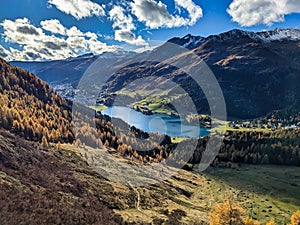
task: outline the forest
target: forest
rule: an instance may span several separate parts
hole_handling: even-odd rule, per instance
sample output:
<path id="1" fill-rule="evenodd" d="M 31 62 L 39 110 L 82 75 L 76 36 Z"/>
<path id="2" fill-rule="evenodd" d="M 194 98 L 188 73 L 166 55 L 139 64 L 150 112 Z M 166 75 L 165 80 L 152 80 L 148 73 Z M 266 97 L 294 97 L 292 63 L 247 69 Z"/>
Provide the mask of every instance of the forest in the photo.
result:
<path id="1" fill-rule="evenodd" d="M 49 87 L 47 83 L 42 81 L 32 74 L 24 70 L 11 66 L 4 61 L 0 59 L 0 127 L 13 132 L 23 137 L 28 140 L 44 142 L 44 144 L 51 142 L 55 143 L 60 142 L 72 143 L 74 138 L 71 129 L 71 115 L 70 106 L 67 101 L 62 98 Z"/>
<path id="2" fill-rule="evenodd" d="M 120 120 L 115 119 L 113 124 L 111 118 L 100 113 L 83 106 L 72 114 L 72 103 L 62 98 L 45 83 L 32 74 L 24 70 L 11 66 L 3 60 L 0 60 L 0 127 L 15 133 L 28 140 L 37 141 L 45 145 L 49 143 L 69 143 L 79 145 L 83 144 L 95 147 L 102 145 L 114 150 L 122 157 L 143 163 L 159 162 L 170 157 L 174 161 L 180 158 L 186 158 L 183 151 L 179 156 L 173 152 L 179 144 L 172 143 L 171 137 L 157 133 L 149 134 L 127 124 Z M 300 166 L 300 129 L 278 129 L 270 132 L 244 131 L 227 131 L 219 153 L 211 166 L 226 166 L 230 167 L 232 163 L 292 165 Z M 196 164 L 200 162 L 209 137 L 205 137 L 198 140 L 198 145 L 193 155 L 189 156 L 189 163 Z M 266 119 L 274 121 L 298 121 L 299 113 L 290 114 L 275 112 Z M 186 140 L 179 145 L 188 147 L 193 142 Z"/>

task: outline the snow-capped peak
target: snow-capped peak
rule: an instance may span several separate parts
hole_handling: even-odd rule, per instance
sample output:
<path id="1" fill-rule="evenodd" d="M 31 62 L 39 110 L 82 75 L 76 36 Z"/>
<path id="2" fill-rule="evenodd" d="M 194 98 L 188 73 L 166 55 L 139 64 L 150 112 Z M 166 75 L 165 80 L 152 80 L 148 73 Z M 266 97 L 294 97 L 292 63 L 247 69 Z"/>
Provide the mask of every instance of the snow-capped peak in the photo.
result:
<path id="1" fill-rule="evenodd" d="M 274 29 L 276 30 L 266 31 L 265 31 L 257 33 L 255 34 L 263 41 L 268 42 L 285 40 L 296 41 L 300 40 L 300 30 L 294 29 Z"/>
<path id="2" fill-rule="evenodd" d="M 252 32 L 244 31 L 236 29 L 218 35 L 214 35 L 207 38 L 207 39 L 211 39 L 219 41 L 224 41 L 229 39 L 238 38 L 249 38 L 255 41 L 259 41 L 267 43 L 269 42 L 278 41 L 286 41 L 284 40 L 291 41 L 296 41 L 300 40 L 300 30 L 294 29 L 276 29 L 268 31 L 256 32 L 258 33 Z"/>
<path id="3" fill-rule="evenodd" d="M 179 45 L 185 48 L 191 49 L 197 47 L 206 40 L 204 39 L 206 38 L 199 36 L 194 36 L 190 34 L 188 34 L 182 38 L 178 38 L 178 37 L 172 39 L 167 42 L 170 42 Z"/>
<path id="4" fill-rule="evenodd" d="M 194 36 L 189 34 L 181 38 L 174 38 L 168 41 L 174 43 L 186 48 L 191 49 L 197 47 L 203 43 L 210 40 L 220 42 L 228 40 L 232 40 L 236 39 L 247 38 L 251 39 L 256 42 L 260 42 L 267 43 L 277 41 L 300 41 L 300 30 L 294 29 L 276 29 L 268 31 L 256 32 L 258 33 L 246 31 L 236 29 L 216 35 L 212 35 L 206 38 L 199 36 Z"/>

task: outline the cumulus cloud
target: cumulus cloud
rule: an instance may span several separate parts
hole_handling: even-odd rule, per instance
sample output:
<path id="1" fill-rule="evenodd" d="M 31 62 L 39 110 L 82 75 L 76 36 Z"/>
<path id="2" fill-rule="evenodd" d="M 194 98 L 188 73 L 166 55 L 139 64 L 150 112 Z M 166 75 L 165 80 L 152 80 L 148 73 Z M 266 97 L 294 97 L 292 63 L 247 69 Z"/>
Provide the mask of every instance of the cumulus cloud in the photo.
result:
<path id="1" fill-rule="evenodd" d="M 20 49 L 11 48 L 7 50 L 0 46 L 0 56 L 1 56 L 8 60 L 53 60 L 62 59 L 79 55 L 87 52 L 91 52 L 96 54 L 100 54 L 104 52 L 112 52 L 117 50 L 118 46 L 110 46 L 98 40 L 97 34 L 90 32 L 84 33 L 74 26 L 69 29 L 65 27 L 58 21 L 43 21 L 40 23 L 43 28 L 39 28 L 31 24 L 27 18 L 17 19 L 15 21 L 5 20 L 0 24 L 3 28 L 4 32 L 5 41 L 20 45 Z M 48 36 L 44 31 L 46 30 L 52 33 Z M 49 26 L 52 25 L 60 25 L 58 30 L 56 26 Z M 58 37 L 53 34 L 61 34 L 62 36 Z"/>
<path id="2" fill-rule="evenodd" d="M 253 1 L 245 0 L 233 0 L 229 7 L 227 11 L 232 18 L 233 21 L 238 23 L 242 26 L 248 27 L 256 25 L 261 24 L 271 25 L 276 22 L 280 22 L 284 21 L 285 16 L 292 13 L 300 13 L 300 2 L 297 0 L 257 0 Z"/>
<path id="3" fill-rule="evenodd" d="M 82 36 L 86 36 L 82 33 L 84 32 L 82 32 L 76 27 L 74 26 L 72 27 L 66 31 L 68 37 L 69 36 L 73 37 Z"/>
<path id="4" fill-rule="evenodd" d="M 113 21 L 113 28 L 128 30 L 132 30 L 136 29 L 135 24 L 134 26 L 133 18 L 129 15 L 125 15 L 125 9 L 120 6 L 115 5 L 109 12 L 110 19 Z"/>
<path id="5" fill-rule="evenodd" d="M 11 53 L 1 45 L 0 46 L 0 57 L 3 58 L 10 58 L 11 57 Z"/>
<path id="6" fill-rule="evenodd" d="M 149 44 L 140 36 L 137 37 L 132 31 L 136 29 L 135 25 L 134 24 L 133 19 L 131 15 L 127 15 L 125 14 L 125 10 L 120 6 L 115 6 L 110 10 L 109 15 L 109 17 L 112 22 L 113 20 L 113 28 L 115 31 L 115 40 L 119 41 L 123 41 L 130 44 L 138 46 L 146 46 Z"/>
<path id="7" fill-rule="evenodd" d="M 2 25 L 4 30 L 4 35 L 6 43 L 7 42 L 11 42 L 23 45 L 32 43 L 38 39 L 43 35 L 43 31 L 41 28 L 37 28 L 29 23 L 29 21 L 26 17 L 21 19 L 17 19 L 14 21 L 8 20 L 4 20 L 0 25 Z"/>
<path id="8" fill-rule="evenodd" d="M 136 36 L 133 32 L 129 31 L 116 30 L 115 33 L 115 40 L 120 41 L 124 41 L 130 44 L 138 46 L 148 46 L 148 43 L 139 35 L 137 38 Z"/>
<path id="9" fill-rule="evenodd" d="M 51 19 L 51 20 L 40 21 L 42 22 L 40 23 L 43 29 L 50 32 L 54 34 L 58 34 L 65 35 L 66 33 L 66 28 L 61 24 L 59 20 L 55 19 Z"/>
<path id="10" fill-rule="evenodd" d="M 132 12 L 137 18 L 141 22 L 145 23 L 146 26 L 152 29 L 156 29 L 161 27 L 165 27 L 170 28 L 183 26 L 192 25 L 196 23 L 198 19 L 202 17 L 202 9 L 191 0 L 175 0 L 176 5 L 185 9 L 186 9 L 189 14 L 189 18 L 185 18 L 178 15 L 171 15 L 167 9 L 167 5 L 161 2 L 162 1 L 157 2 L 153 0 L 134 0 L 131 4 Z"/>
<path id="11" fill-rule="evenodd" d="M 59 10 L 74 17 L 78 20 L 95 15 L 96 16 L 104 16 L 105 14 L 104 8 L 100 5 L 89 0 L 48 0 L 48 2 L 52 5 L 53 5 Z"/>
<path id="12" fill-rule="evenodd" d="M 192 25 L 196 23 L 198 20 L 199 19 L 203 16 L 203 12 L 201 7 L 197 5 L 191 0 L 175 0 L 176 5 L 185 9 L 186 9 L 189 14 L 190 21 L 189 21 L 188 25 Z"/>

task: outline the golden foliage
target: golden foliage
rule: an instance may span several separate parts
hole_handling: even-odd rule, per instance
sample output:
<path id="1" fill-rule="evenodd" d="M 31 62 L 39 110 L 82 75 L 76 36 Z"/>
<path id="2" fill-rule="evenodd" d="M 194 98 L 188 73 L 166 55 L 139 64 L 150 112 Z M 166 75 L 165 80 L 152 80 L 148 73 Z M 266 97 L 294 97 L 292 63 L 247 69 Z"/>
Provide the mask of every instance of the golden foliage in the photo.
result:
<path id="1" fill-rule="evenodd" d="M 53 142 L 57 143 L 59 141 L 71 143 L 73 140 L 73 135 L 71 131 L 71 113 L 69 104 L 49 87 L 48 84 L 42 81 L 32 74 L 26 71 L 10 65 L 3 60 L 0 59 L 0 127 L 13 132 L 29 140 L 37 141 L 41 142 L 43 137 L 49 142 Z"/>
<path id="2" fill-rule="evenodd" d="M 296 211 L 291 217 L 291 223 L 288 225 L 299 225 L 300 223 L 300 210 Z"/>
<path id="3" fill-rule="evenodd" d="M 273 217 L 269 222 L 266 223 L 266 225 L 276 225 Z"/>
<path id="4" fill-rule="evenodd" d="M 45 136 L 43 136 L 42 139 L 42 144 L 44 147 L 48 147 L 48 142 Z"/>
<path id="5" fill-rule="evenodd" d="M 259 225 L 261 224 L 257 221 L 256 221 L 249 217 L 247 217 L 244 221 L 244 225 Z"/>
<path id="6" fill-rule="evenodd" d="M 230 199 L 226 199 L 224 203 L 214 206 L 210 214 L 210 225 L 229 225 L 227 224 L 235 225 L 243 225 L 242 215 L 245 213 L 245 210 L 241 207 L 237 205 L 232 204 L 231 200 Z"/>

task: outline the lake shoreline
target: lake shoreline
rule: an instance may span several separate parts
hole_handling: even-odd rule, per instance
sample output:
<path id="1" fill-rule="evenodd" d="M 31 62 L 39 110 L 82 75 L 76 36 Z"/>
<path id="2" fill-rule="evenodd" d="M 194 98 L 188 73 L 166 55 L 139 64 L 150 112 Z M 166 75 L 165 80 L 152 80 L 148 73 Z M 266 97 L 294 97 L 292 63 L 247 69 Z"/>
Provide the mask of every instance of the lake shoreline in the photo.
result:
<path id="1" fill-rule="evenodd" d="M 118 118 L 129 124 L 130 126 L 134 126 L 138 128 L 147 132 L 153 133 L 157 132 L 168 135 L 171 137 L 192 138 L 199 138 L 210 135 L 209 129 L 200 126 L 196 126 L 186 123 L 186 120 L 184 118 L 173 115 L 162 114 L 156 113 L 150 115 L 146 115 L 133 109 L 129 107 L 119 106 L 113 106 L 111 107 L 107 107 L 103 110 L 96 110 L 101 112 L 102 114 L 107 115 L 113 118 Z"/>

